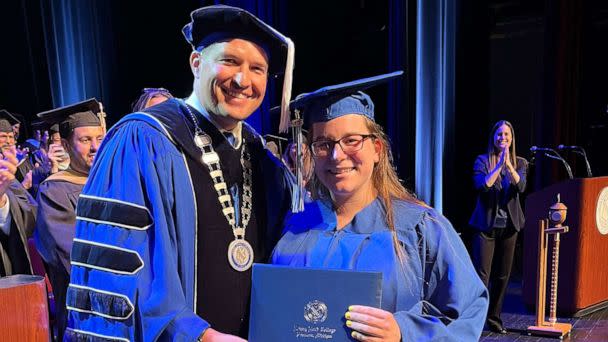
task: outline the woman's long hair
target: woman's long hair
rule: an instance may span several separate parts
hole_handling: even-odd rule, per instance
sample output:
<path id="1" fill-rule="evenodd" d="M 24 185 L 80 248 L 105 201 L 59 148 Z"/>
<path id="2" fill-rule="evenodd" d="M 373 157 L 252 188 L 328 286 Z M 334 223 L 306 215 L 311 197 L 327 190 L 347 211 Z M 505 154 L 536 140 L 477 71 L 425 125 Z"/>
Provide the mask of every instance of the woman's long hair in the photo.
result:
<path id="1" fill-rule="evenodd" d="M 406 189 L 402 184 L 392 163 L 390 143 L 387 136 L 380 125 L 365 117 L 368 130 L 372 134 L 380 141 L 382 146 L 380 152 L 379 161 L 374 167 L 372 175 L 372 183 L 386 211 L 386 224 L 392 232 L 393 238 L 393 244 L 398 257 L 403 266 L 405 259 L 405 255 L 398 241 L 395 226 L 395 222 L 392 201 L 396 199 L 405 201 L 428 207 L 425 203 L 416 198 L 414 194 Z M 330 192 L 320 181 L 314 172 L 309 183 L 309 189 L 313 199 L 326 199 L 330 198 Z M 309 141 L 313 141 L 313 131 L 311 127 L 309 134 Z"/>
<path id="2" fill-rule="evenodd" d="M 487 150 L 489 165 L 489 171 L 495 168 L 499 160 L 500 150 L 498 150 L 494 144 L 495 134 L 496 132 L 501 126 L 506 125 L 511 131 L 511 144 L 509 149 L 509 153 L 511 164 L 515 167 L 517 167 L 517 160 L 515 144 L 515 133 L 513 127 L 511 123 L 505 120 L 499 120 L 493 127 L 490 133 Z M 501 179 L 501 175 L 499 175 L 498 181 L 502 180 Z"/>

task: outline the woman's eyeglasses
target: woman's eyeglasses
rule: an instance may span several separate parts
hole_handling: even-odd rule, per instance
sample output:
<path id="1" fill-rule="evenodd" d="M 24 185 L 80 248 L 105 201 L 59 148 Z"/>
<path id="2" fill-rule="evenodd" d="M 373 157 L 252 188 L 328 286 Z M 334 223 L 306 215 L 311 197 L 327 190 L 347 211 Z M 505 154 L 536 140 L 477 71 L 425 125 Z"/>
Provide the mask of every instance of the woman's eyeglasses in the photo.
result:
<path id="1" fill-rule="evenodd" d="M 355 134 L 357 135 L 350 135 L 342 138 L 338 140 L 321 140 L 313 142 L 311 146 L 313 156 L 318 157 L 326 157 L 333 151 L 336 144 L 339 144 L 343 152 L 348 155 L 356 153 L 362 149 L 363 143 L 366 139 L 371 138 L 376 138 L 375 134 L 371 134 L 363 135 Z"/>

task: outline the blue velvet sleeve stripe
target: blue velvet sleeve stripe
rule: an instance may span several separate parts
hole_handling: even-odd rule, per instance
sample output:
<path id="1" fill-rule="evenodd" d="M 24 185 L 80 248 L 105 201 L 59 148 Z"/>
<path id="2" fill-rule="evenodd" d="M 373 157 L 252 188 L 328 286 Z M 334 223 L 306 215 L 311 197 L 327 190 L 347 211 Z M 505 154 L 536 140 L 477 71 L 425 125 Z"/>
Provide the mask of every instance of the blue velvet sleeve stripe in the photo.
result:
<path id="1" fill-rule="evenodd" d="M 70 284 L 67 291 L 66 300 L 66 305 L 68 309 L 75 311 L 97 315 L 106 318 L 120 320 L 128 319 L 134 313 L 134 307 L 130 300 L 124 295 L 96 289 L 89 287 Z"/>
<path id="2" fill-rule="evenodd" d="M 136 273 L 143 268 L 144 264 L 143 260 L 137 252 L 133 250 L 118 247 L 75 238 L 72 249 L 71 264 L 114 273 L 131 275 Z"/>
<path id="3" fill-rule="evenodd" d="M 132 203 L 118 200 L 82 194 L 79 198 L 77 206 L 77 219 L 102 224 L 108 224 L 128 229 L 141 230 L 146 230 L 152 225 L 153 221 L 149 211 L 146 207 Z"/>
<path id="4" fill-rule="evenodd" d="M 68 341 L 77 342 L 129 342 L 129 340 L 125 338 L 108 336 L 100 334 L 85 331 L 71 328 L 67 328 L 64 334 L 64 340 Z"/>

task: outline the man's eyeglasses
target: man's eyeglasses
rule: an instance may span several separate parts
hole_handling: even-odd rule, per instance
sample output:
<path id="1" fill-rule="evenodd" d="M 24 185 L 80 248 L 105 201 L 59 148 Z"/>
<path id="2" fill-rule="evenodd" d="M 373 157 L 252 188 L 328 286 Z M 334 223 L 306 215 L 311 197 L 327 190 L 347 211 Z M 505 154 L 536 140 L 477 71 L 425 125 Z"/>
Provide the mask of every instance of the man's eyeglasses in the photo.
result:
<path id="1" fill-rule="evenodd" d="M 366 139 L 370 138 L 374 138 L 377 136 L 375 134 L 371 134 L 363 135 L 355 134 L 357 135 L 350 135 L 342 138 L 338 140 L 323 140 L 312 142 L 311 147 L 313 156 L 318 157 L 326 157 L 333 151 L 336 144 L 339 144 L 344 153 L 349 155 L 357 152 L 362 149 L 363 143 Z"/>

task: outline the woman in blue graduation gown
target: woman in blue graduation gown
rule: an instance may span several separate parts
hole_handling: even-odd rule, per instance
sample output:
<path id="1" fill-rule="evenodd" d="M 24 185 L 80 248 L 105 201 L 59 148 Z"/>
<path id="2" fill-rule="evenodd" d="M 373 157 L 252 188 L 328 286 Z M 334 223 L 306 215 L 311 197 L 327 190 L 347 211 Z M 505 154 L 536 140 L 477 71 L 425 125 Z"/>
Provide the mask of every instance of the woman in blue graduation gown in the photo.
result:
<path id="1" fill-rule="evenodd" d="M 382 128 L 375 122 L 371 98 L 358 90 L 397 76 L 390 74 L 327 88 L 320 97 L 317 91 L 296 100 L 292 106 L 301 110 L 312 122 L 310 138 L 315 165 L 315 173 L 311 182 L 311 192 L 316 201 L 307 204 L 304 213 L 294 214 L 286 220 L 284 235 L 273 252 L 272 263 L 285 265 L 383 272 L 383 286 L 381 308 L 359 306 L 354 303 L 345 314 L 346 322 L 356 340 L 405 341 L 476 341 L 482 332 L 488 301 L 487 292 L 475 271 L 462 242 L 447 219 L 417 199 L 402 186 L 390 161 L 390 146 Z"/>

